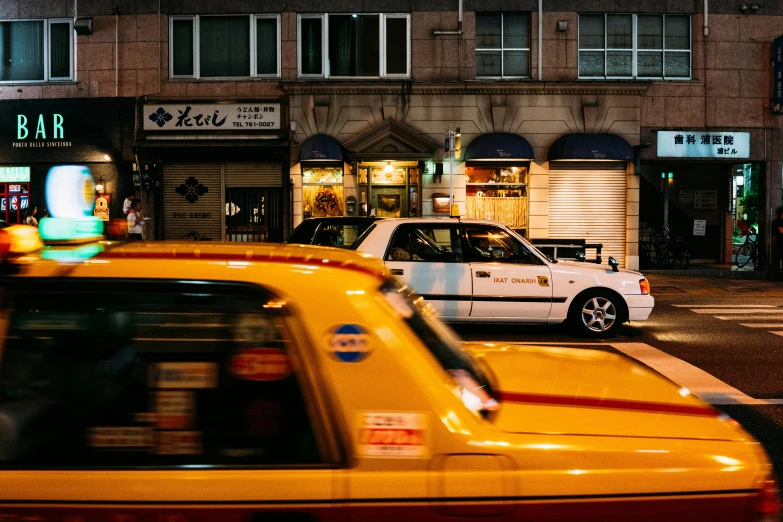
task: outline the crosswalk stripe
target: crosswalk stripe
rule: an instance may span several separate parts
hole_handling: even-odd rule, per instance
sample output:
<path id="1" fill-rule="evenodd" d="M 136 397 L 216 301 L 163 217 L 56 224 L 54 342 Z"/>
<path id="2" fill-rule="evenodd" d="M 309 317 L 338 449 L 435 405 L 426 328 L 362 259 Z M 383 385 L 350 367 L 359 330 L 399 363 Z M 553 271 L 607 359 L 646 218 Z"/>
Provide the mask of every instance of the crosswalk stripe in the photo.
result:
<path id="1" fill-rule="evenodd" d="M 776 335 L 783 336 L 783 331 L 772 331 L 769 333 L 772 333 Z"/>
<path id="2" fill-rule="evenodd" d="M 755 399 L 734 388 L 712 375 L 689 363 L 644 343 L 608 343 L 615 349 L 643 363 L 691 392 L 698 397 L 714 405 L 729 404 L 758 405 L 783 404 L 783 399 Z"/>
<path id="3" fill-rule="evenodd" d="M 718 308 L 711 308 L 709 309 L 695 309 L 690 311 L 699 314 L 774 314 L 783 315 L 783 308 L 770 308 L 748 309 L 737 309 L 733 310 Z"/>
<path id="4" fill-rule="evenodd" d="M 753 328 L 783 328 L 783 323 L 740 323 L 741 327 L 742 326 Z"/>
<path id="5" fill-rule="evenodd" d="M 776 305 L 762 305 L 740 304 L 719 304 L 699 305 L 677 304 L 671 305 L 679 308 L 776 308 Z"/>

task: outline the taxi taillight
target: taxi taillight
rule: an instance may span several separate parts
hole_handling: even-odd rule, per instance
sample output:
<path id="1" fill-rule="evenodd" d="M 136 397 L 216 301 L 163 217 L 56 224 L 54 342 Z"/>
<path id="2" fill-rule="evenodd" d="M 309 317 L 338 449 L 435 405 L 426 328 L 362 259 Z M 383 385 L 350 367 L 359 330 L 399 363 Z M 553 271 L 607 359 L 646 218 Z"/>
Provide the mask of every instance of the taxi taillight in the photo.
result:
<path id="1" fill-rule="evenodd" d="M 43 244 L 38 233 L 38 229 L 34 227 L 25 225 L 13 225 L 1 230 L 0 231 L 0 260 L 6 261 L 13 257 L 31 253 L 43 248 Z"/>
<path id="2" fill-rule="evenodd" d="M 781 509 L 777 483 L 774 477 L 771 476 L 762 482 L 760 489 L 757 492 L 753 499 L 753 521 L 757 522 L 777 521 Z"/>
<path id="3" fill-rule="evenodd" d="M 650 286 L 649 281 L 645 279 L 641 279 L 639 282 L 641 294 L 645 295 L 649 295 L 650 293 Z"/>

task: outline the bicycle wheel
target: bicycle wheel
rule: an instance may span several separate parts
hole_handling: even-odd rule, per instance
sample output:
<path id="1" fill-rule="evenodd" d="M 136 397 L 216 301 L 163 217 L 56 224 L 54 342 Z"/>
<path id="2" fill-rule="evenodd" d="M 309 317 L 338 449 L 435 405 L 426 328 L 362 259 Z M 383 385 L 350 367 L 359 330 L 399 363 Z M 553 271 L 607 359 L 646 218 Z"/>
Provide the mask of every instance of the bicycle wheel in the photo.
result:
<path id="1" fill-rule="evenodd" d="M 751 254 L 749 243 L 746 241 L 738 250 L 735 256 L 735 263 L 738 268 L 742 268 L 746 266 L 750 260 Z"/>

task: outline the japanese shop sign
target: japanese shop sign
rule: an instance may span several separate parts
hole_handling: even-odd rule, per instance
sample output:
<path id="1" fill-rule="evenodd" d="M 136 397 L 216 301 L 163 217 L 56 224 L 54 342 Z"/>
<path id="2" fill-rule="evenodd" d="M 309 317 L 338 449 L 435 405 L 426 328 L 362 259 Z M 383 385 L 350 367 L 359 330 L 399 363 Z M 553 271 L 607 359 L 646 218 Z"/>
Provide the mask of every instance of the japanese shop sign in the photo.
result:
<path id="1" fill-rule="evenodd" d="M 773 82 L 772 105 L 772 110 L 774 114 L 783 114 L 783 36 L 779 36 L 773 40 L 772 58 L 773 64 Z"/>
<path id="2" fill-rule="evenodd" d="M 259 131 L 280 130 L 281 126 L 280 104 L 274 103 L 209 104 L 193 103 L 195 104 L 144 104 L 143 129 L 147 131 L 175 131 L 179 132 L 206 131 Z"/>
<path id="3" fill-rule="evenodd" d="M 692 190 L 679 190 L 679 204 L 692 204 L 694 195 Z"/>
<path id="4" fill-rule="evenodd" d="M 694 193 L 694 209 L 701 210 L 710 210 L 717 209 L 717 190 L 696 190 Z"/>
<path id="5" fill-rule="evenodd" d="M 657 148 L 658 157 L 718 158 L 732 159 L 737 158 L 750 158 L 750 134 L 746 132 L 720 132 L 698 131 L 658 131 Z"/>

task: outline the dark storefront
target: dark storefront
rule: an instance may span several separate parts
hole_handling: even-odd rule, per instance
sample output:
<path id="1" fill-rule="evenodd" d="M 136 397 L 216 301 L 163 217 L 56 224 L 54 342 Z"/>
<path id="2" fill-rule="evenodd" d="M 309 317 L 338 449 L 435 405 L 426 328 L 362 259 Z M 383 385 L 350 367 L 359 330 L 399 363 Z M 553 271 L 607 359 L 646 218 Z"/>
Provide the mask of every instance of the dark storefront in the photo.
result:
<path id="1" fill-rule="evenodd" d="M 135 119 L 133 98 L 85 98 L 79 99 L 6 100 L 0 106 L 0 219 L 15 223 L 23 222 L 26 209 L 38 206 L 38 219 L 44 215 L 45 209 L 44 189 L 46 176 L 50 168 L 57 165 L 75 164 L 89 166 L 96 183 L 96 197 L 100 204 L 95 214 L 107 219 L 122 216 L 122 201 L 132 189 L 133 157 L 131 146 Z"/>
<path id="2" fill-rule="evenodd" d="M 149 187 L 148 213 L 154 216 L 155 237 L 159 239 L 182 239 L 223 240 L 235 242 L 283 241 L 287 225 L 290 185 L 289 170 L 289 146 L 284 105 L 280 100 L 266 101 L 261 100 L 228 102 L 161 100 L 142 100 L 138 106 L 139 127 L 135 144 L 143 183 Z"/>

